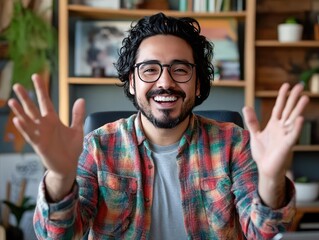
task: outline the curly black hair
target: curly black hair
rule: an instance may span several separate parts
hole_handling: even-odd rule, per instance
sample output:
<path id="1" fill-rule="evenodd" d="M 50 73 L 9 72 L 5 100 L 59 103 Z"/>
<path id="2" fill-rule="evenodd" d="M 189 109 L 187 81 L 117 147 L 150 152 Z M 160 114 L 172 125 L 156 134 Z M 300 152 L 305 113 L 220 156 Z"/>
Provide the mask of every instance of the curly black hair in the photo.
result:
<path id="1" fill-rule="evenodd" d="M 166 35 L 173 35 L 184 39 L 192 48 L 194 59 L 196 66 L 196 72 L 197 80 L 200 81 L 200 97 L 197 97 L 195 101 L 195 106 L 199 105 L 209 96 L 211 80 L 214 78 L 214 68 L 212 64 L 213 54 L 213 45 L 204 36 L 200 34 L 200 26 L 197 20 L 187 17 L 176 18 L 167 16 L 163 13 L 159 13 L 154 15 L 145 17 L 139 20 L 136 24 L 132 23 L 131 28 L 128 32 L 128 36 L 123 39 L 119 54 L 119 58 L 115 66 L 118 72 L 119 78 L 123 85 L 125 93 L 130 100 L 136 105 L 134 96 L 129 91 L 129 75 L 134 69 L 138 49 L 142 41 L 147 38 L 152 36 L 161 34 Z"/>

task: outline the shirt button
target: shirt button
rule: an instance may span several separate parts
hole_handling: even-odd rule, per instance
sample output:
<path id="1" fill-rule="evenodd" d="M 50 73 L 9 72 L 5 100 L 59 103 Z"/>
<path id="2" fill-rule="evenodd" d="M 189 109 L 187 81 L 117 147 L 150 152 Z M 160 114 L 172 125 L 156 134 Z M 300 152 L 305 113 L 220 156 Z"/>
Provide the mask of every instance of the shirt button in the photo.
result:
<path id="1" fill-rule="evenodd" d="M 152 169 L 154 167 L 152 165 L 148 165 L 148 169 Z"/>
<path id="2" fill-rule="evenodd" d="M 151 201 L 150 200 L 149 198 L 145 198 L 145 202 L 147 203 Z"/>

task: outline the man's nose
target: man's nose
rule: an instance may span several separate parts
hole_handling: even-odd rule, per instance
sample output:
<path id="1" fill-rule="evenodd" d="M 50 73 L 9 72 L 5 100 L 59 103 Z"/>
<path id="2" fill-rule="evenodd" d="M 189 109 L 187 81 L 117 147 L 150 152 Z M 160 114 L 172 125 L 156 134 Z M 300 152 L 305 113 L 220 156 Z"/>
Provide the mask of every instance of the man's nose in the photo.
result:
<path id="1" fill-rule="evenodd" d="M 166 65 L 165 67 L 164 65 L 162 73 L 160 77 L 157 82 L 156 81 L 158 87 L 160 87 L 164 89 L 168 89 L 176 85 L 176 82 L 174 81 L 169 73 L 169 69 Z"/>

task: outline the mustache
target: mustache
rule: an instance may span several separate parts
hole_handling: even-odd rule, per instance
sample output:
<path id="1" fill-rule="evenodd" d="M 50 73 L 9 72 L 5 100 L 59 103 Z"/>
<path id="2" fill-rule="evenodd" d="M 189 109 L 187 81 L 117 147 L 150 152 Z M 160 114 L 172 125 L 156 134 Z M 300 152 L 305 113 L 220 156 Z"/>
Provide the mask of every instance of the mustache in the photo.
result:
<path id="1" fill-rule="evenodd" d="M 158 89 L 156 90 L 150 90 L 146 95 L 147 99 L 149 99 L 153 97 L 154 96 L 164 94 L 170 95 L 174 95 L 179 96 L 184 99 L 186 96 L 186 94 L 182 91 L 175 90 L 169 89 Z"/>

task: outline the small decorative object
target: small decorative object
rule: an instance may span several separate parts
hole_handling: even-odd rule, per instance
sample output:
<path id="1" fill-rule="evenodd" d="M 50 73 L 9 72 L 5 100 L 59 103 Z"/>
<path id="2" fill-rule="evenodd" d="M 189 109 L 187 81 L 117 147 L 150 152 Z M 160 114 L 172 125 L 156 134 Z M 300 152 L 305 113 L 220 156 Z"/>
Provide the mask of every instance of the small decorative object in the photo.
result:
<path id="1" fill-rule="evenodd" d="M 104 67 L 92 67 L 92 73 L 93 77 L 105 77 L 105 72 Z"/>
<path id="2" fill-rule="evenodd" d="M 286 18 L 285 22 L 278 25 L 278 40 L 281 42 L 293 42 L 300 41 L 302 38 L 303 26 L 300 24 L 298 22 L 295 18 L 292 17 L 287 19 Z"/>
<path id="3" fill-rule="evenodd" d="M 89 6 L 96 7 L 101 7 L 113 9 L 119 9 L 120 7 L 120 0 L 89 0 L 84 0 L 84 4 Z"/>
<path id="4" fill-rule="evenodd" d="M 310 69 L 303 71 L 300 75 L 300 82 L 303 83 L 305 91 L 306 90 L 308 90 L 315 93 L 318 93 L 319 91 L 318 87 L 319 83 L 319 69 L 317 66 L 316 68 Z"/>
<path id="5" fill-rule="evenodd" d="M 316 73 L 312 75 L 309 81 L 309 88 L 310 92 L 315 93 L 319 93 L 319 73 Z"/>
<path id="6" fill-rule="evenodd" d="M 139 5 L 144 3 L 144 1 L 142 0 L 122 0 L 121 7 L 127 9 L 134 9 L 139 8 Z"/>
<path id="7" fill-rule="evenodd" d="M 319 183 L 317 182 L 310 182 L 307 177 L 300 177 L 295 180 L 296 196 L 296 201 L 299 202 L 311 202 L 317 200 L 319 193 Z"/>

